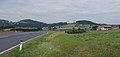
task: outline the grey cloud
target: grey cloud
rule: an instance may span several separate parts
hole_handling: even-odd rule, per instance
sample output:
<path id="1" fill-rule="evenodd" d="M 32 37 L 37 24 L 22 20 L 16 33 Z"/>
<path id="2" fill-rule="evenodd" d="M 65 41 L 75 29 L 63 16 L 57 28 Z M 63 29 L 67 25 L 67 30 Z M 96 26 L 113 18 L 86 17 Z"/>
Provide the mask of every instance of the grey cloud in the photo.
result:
<path id="1" fill-rule="evenodd" d="M 67 21 L 72 22 L 79 19 L 79 20 L 82 19 L 87 19 L 100 22 L 102 23 L 103 22 L 109 23 L 111 22 L 107 20 L 117 20 L 113 22 L 110 23 L 118 23 L 120 22 L 119 18 L 120 14 L 120 0 L 63 0 L 65 1 L 59 0 L 3 0 L 5 1 L 0 0 L 1 4 L 0 2 L 0 18 L 4 18 L 12 20 L 16 19 L 14 20 L 18 21 L 19 19 L 26 18 L 31 18 L 36 19 L 40 21 L 46 22 L 50 22 Z"/>

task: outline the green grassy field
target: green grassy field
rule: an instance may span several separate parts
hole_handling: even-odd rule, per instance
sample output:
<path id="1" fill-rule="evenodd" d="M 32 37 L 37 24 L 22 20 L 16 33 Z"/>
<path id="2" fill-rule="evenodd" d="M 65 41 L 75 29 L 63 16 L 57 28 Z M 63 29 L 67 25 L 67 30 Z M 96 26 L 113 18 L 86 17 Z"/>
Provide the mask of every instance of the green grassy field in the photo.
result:
<path id="1" fill-rule="evenodd" d="M 62 32 L 58 32 L 50 33 L 34 39 L 24 44 L 23 51 L 21 51 L 20 53 L 19 48 L 16 48 L 8 52 L 1 56 L 2 57 L 120 57 L 120 30 L 112 30 L 110 31 L 92 31 L 81 34 L 66 34 Z"/>

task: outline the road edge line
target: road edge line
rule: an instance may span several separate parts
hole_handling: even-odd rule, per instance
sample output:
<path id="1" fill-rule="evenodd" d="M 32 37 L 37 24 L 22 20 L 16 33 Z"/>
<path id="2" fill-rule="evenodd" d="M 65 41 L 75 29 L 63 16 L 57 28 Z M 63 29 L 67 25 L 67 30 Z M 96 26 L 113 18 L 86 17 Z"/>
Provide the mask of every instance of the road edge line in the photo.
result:
<path id="1" fill-rule="evenodd" d="M 7 50 L 0 52 L 0 56 L 1 55 L 15 48 L 19 46 L 21 44 L 18 44 L 12 47 L 7 49 Z M 42 36 L 49 33 L 48 31 L 47 33 L 43 34 L 40 35 L 30 39 L 24 42 L 25 43 L 31 40 Z"/>

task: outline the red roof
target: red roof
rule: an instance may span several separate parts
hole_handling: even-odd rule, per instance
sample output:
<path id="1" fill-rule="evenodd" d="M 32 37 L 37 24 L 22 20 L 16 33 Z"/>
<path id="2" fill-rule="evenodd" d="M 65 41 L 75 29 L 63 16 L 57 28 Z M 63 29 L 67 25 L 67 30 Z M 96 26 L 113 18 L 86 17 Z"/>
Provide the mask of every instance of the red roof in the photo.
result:
<path id="1" fill-rule="evenodd" d="M 109 25 L 105 25 L 103 26 L 99 26 L 96 28 L 111 28 L 113 27 Z"/>

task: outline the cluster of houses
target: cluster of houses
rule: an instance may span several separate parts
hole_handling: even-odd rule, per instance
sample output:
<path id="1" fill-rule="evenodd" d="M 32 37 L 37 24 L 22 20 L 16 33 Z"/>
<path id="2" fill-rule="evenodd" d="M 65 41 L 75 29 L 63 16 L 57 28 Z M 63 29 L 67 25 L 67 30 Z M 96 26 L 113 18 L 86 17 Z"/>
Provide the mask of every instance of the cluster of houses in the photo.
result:
<path id="1" fill-rule="evenodd" d="M 111 30 L 116 29 L 120 29 L 120 27 L 117 25 L 99 25 L 101 26 L 97 26 L 97 31 L 106 30 Z"/>

